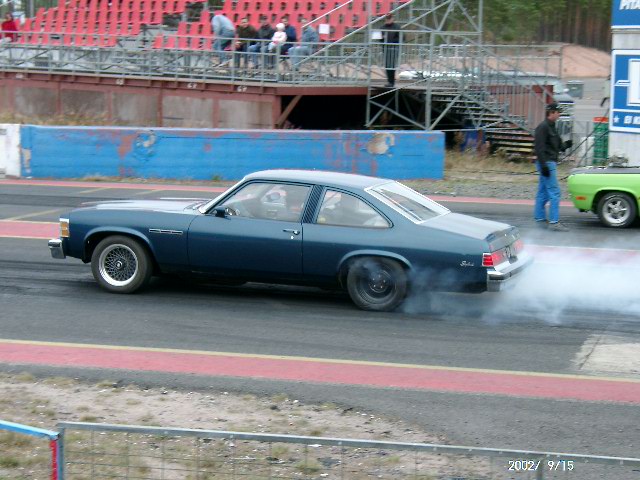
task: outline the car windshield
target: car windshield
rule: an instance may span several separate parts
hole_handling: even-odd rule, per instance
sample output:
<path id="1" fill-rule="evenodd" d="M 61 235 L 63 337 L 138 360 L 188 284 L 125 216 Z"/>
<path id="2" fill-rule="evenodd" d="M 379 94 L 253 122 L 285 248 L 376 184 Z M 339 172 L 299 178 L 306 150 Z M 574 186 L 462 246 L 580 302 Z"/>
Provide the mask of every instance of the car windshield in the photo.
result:
<path id="1" fill-rule="evenodd" d="M 390 182 L 385 184 L 379 185 L 370 189 L 370 192 L 392 208 L 415 222 L 421 222 L 450 212 L 447 208 L 431 200 L 408 187 L 397 182 Z"/>

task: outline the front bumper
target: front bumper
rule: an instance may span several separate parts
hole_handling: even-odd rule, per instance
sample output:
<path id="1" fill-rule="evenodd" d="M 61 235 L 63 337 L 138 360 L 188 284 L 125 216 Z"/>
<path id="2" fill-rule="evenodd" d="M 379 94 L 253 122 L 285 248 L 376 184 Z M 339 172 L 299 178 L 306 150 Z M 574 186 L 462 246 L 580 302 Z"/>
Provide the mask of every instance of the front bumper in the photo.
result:
<path id="1" fill-rule="evenodd" d="M 489 269 L 487 273 L 487 291 L 492 292 L 496 292 L 512 288 L 521 277 L 523 272 L 533 264 L 533 257 L 523 253 L 519 255 L 519 256 L 517 261 L 504 267 L 500 267 Z"/>
<path id="2" fill-rule="evenodd" d="M 49 240 L 48 244 L 50 251 L 52 257 L 56 259 L 65 259 L 66 257 L 62 240 L 58 238 Z"/>

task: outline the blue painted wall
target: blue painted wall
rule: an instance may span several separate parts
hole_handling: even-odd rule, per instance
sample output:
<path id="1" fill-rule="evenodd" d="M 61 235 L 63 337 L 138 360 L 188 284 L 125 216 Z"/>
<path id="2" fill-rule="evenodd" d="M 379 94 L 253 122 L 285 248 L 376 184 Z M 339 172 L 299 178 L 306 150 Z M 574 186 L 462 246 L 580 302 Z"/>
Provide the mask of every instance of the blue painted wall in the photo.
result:
<path id="1" fill-rule="evenodd" d="M 355 173 L 399 179 L 424 178 L 439 179 L 443 177 L 444 161 L 444 135 L 440 132 L 408 131 L 341 131 L 184 129 L 93 127 L 57 127 L 23 126 L 21 132 L 22 154 L 22 176 L 37 178 L 78 178 L 94 176 L 209 180 L 213 179 L 236 180 L 253 171 L 276 168 L 296 168 L 326 170 Z"/>

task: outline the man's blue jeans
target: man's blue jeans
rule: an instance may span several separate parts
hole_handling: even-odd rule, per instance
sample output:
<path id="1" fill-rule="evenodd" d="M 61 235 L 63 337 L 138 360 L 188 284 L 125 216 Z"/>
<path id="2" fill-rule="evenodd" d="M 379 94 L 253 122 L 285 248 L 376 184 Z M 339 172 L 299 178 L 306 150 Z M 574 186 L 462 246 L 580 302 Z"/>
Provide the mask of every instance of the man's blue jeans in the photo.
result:
<path id="1" fill-rule="evenodd" d="M 561 193 L 557 178 L 557 163 L 549 160 L 546 164 L 548 165 L 550 176 L 545 178 L 540 172 L 541 168 L 539 162 L 536 162 L 536 167 L 539 173 L 539 179 L 538 190 L 536 195 L 534 213 L 534 217 L 536 221 L 546 221 L 547 217 L 545 208 L 547 203 L 549 203 L 549 214 L 548 219 L 549 223 L 557 223 L 559 220 L 559 208 Z"/>

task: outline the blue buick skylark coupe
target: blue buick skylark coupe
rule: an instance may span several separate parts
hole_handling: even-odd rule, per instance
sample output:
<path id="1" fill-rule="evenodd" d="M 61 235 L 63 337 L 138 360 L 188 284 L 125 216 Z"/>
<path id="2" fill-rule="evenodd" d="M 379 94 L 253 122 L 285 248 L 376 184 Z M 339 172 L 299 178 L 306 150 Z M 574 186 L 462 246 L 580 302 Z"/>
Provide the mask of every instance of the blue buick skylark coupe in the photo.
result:
<path id="1" fill-rule="evenodd" d="M 205 277 L 225 283 L 240 284 L 246 281 L 345 289 L 358 308 L 385 312 L 398 307 L 410 291 L 417 295 L 431 291 L 485 292 L 501 290 L 515 281 L 533 260 L 524 250 L 518 229 L 509 225 L 454 213 L 437 203 L 394 180 L 330 172 L 294 170 L 271 170 L 251 174 L 212 201 L 181 200 L 117 201 L 81 206 L 60 219 L 60 238 L 49 240 L 49 247 L 53 258 L 75 257 L 90 263 L 95 280 L 106 290 L 116 293 L 132 293 L 146 286 L 153 275 L 177 275 Z"/>

